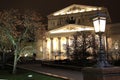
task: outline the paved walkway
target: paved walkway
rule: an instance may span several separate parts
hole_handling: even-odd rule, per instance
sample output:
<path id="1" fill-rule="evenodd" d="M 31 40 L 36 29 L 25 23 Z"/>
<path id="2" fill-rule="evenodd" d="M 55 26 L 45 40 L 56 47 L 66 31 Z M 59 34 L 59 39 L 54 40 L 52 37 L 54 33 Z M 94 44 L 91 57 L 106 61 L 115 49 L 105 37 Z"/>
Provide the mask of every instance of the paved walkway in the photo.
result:
<path id="1" fill-rule="evenodd" d="M 33 70 L 39 72 L 39 71 L 43 73 L 51 74 L 65 77 L 69 78 L 71 80 L 83 80 L 83 77 L 81 72 L 79 71 L 71 70 L 65 69 L 61 69 L 50 67 L 45 67 L 44 65 L 44 67 L 39 64 L 23 64 L 19 65 L 20 67 L 32 69 Z"/>

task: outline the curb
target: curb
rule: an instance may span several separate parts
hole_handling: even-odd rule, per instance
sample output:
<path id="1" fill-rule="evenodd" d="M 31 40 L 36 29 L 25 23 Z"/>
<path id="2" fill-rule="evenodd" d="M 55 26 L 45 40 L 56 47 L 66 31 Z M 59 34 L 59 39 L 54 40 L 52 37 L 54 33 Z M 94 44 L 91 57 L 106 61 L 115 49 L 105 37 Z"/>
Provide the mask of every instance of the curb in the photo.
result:
<path id="1" fill-rule="evenodd" d="M 38 71 L 31 69 L 25 68 L 18 66 L 18 68 L 19 68 L 32 71 L 35 72 L 45 75 L 53 77 L 60 78 L 64 80 L 73 80 L 66 77 L 53 74 L 40 71 Z"/>
<path id="2" fill-rule="evenodd" d="M 55 64 L 43 63 L 42 66 L 46 66 L 57 67 L 61 67 L 67 69 L 77 70 L 81 71 L 82 69 L 82 67 L 71 66 L 59 65 Z"/>

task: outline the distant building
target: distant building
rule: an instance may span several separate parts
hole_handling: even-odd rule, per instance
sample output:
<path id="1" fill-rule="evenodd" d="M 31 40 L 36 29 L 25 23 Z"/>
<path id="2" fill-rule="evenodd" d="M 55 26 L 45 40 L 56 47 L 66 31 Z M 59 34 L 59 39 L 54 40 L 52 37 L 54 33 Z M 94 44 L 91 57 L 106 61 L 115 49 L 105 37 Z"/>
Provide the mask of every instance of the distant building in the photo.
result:
<path id="1" fill-rule="evenodd" d="M 111 24 L 107 25 L 109 26 L 109 32 L 108 36 L 109 44 L 109 49 L 113 48 L 115 47 L 111 45 L 115 45 L 113 44 L 117 42 L 118 44 L 119 42 L 119 48 L 120 46 L 120 23 L 113 23 L 115 24 Z"/>
<path id="2" fill-rule="evenodd" d="M 116 40 L 120 40 L 120 23 L 114 23 L 116 24 L 111 24 L 111 26 L 110 31 L 111 31 L 110 35 L 112 38 L 112 39 L 116 41 Z"/>
<path id="3" fill-rule="evenodd" d="M 42 49 L 41 47 L 40 49 L 42 53 L 42 57 L 40 58 L 47 60 L 64 59 L 68 58 L 67 57 L 65 48 L 66 44 L 70 45 L 72 40 L 71 39 L 74 33 L 81 31 L 94 31 L 93 22 L 92 24 L 92 19 L 98 12 L 105 13 L 107 16 L 107 23 L 108 25 L 111 21 L 107 8 L 94 6 L 80 5 L 74 4 L 72 5 L 71 5 L 61 10 L 55 12 L 47 16 L 48 18 L 48 32 L 46 34 L 46 39 L 47 40 L 43 41 Z"/>

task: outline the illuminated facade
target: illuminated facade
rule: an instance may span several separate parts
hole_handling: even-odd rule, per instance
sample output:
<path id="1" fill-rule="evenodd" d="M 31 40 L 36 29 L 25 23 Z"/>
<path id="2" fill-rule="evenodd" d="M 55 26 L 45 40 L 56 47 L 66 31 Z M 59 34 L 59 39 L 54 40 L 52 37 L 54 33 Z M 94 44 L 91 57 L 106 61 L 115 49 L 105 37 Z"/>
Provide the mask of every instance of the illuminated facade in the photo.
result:
<path id="1" fill-rule="evenodd" d="M 78 5 L 74 4 L 72 5 L 67 7 L 63 9 L 53 13 L 49 15 L 48 16 L 48 32 L 46 34 L 46 40 L 43 41 L 42 50 L 41 49 L 42 53 L 42 59 L 47 60 L 65 59 L 67 58 L 66 49 L 66 45 L 70 45 L 72 41 L 73 34 L 77 32 L 84 31 L 92 31 L 94 30 L 92 21 L 92 17 L 98 13 L 98 11 L 106 14 L 107 16 L 107 23 L 109 23 L 111 21 L 109 15 L 109 14 L 106 8 L 102 7 L 90 6 L 82 5 Z"/>
<path id="2" fill-rule="evenodd" d="M 53 59 L 51 60 L 58 59 L 66 59 L 67 58 L 66 51 L 66 45 L 71 45 L 72 41 L 73 35 L 74 34 L 79 31 L 87 31 L 92 30 L 90 31 L 94 30 L 93 27 L 89 26 L 78 25 L 74 24 L 70 24 L 66 25 L 56 29 L 48 31 L 47 34 L 47 38 L 46 42 L 47 44 L 46 49 L 47 53 L 46 51 L 47 55 L 46 53 L 45 56 L 49 56 L 49 59 Z"/>
<path id="3" fill-rule="evenodd" d="M 108 55 L 112 56 L 108 58 L 112 59 L 111 58 L 115 60 L 119 60 L 120 58 L 120 30 L 119 32 L 120 28 L 120 23 L 116 23 L 114 24 L 110 24 L 109 27 L 110 25 L 109 32 L 110 30 L 109 34 L 110 36 L 108 38 L 108 43 L 109 41 L 108 45 L 109 43 L 108 48 L 110 50 L 108 50 L 110 54 Z"/>

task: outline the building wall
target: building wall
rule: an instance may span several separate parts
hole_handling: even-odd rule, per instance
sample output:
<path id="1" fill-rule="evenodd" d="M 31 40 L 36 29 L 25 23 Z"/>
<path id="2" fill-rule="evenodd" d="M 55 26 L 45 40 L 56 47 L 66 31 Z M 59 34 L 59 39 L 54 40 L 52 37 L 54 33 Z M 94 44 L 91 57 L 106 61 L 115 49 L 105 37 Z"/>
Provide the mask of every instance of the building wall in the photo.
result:
<path id="1" fill-rule="evenodd" d="M 112 42 L 111 45 L 113 44 L 113 46 L 115 42 L 118 42 L 120 45 L 120 23 L 114 23 L 116 24 L 111 24 L 111 26 L 109 30 L 110 30 L 109 36 L 110 34 L 109 38 L 110 37 Z"/>
<path id="2" fill-rule="evenodd" d="M 92 22 L 92 18 L 98 13 L 98 11 L 88 11 L 90 12 L 77 13 L 62 15 L 55 16 L 53 15 L 49 15 L 48 18 L 48 30 L 50 30 L 61 27 L 67 24 L 69 24 L 68 20 L 71 20 L 72 17 L 75 22 L 75 24 L 84 25 L 89 26 L 93 26 Z M 100 12 L 105 13 L 107 16 L 107 22 L 108 24 L 111 20 L 109 16 L 108 12 L 106 8 L 103 9 L 99 11 Z"/>
<path id="3" fill-rule="evenodd" d="M 94 16 L 98 13 L 98 11 L 98 10 L 90 10 L 92 11 L 88 11 L 76 13 L 68 14 L 60 15 L 56 15 L 55 17 L 54 13 L 53 13 L 49 15 L 48 16 L 48 30 L 53 30 L 64 26 L 68 24 L 71 24 L 71 20 L 73 25 L 74 24 L 86 26 L 93 26 L 92 20 Z M 47 36 L 47 40 L 46 45 L 43 46 L 46 46 L 45 52 L 43 52 L 43 59 L 47 59 L 49 60 L 62 58 L 66 58 L 66 56 L 62 57 L 62 56 L 57 58 L 55 55 L 56 55 L 55 52 L 55 51 L 64 52 L 65 54 L 65 51 L 63 47 L 63 44 L 67 44 L 68 41 L 69 43 L 70 45 L 70 41 L 69 37 L 68 40 L 67 41 L 67 37 L 73 36 L 71 35 L 73 34 L 67 34 L 63 33 L 65 34 L 59 34 L 51 35 Z M 107 9 L 105 8 L 101 8 L 101 11 L 100 9 L 99 12 L 100 12 L 105 13 L 107 16 L 107 23 L 111 22 L 111 20 Z M 98 8 L 100 7 L 95 7 Z"/>

